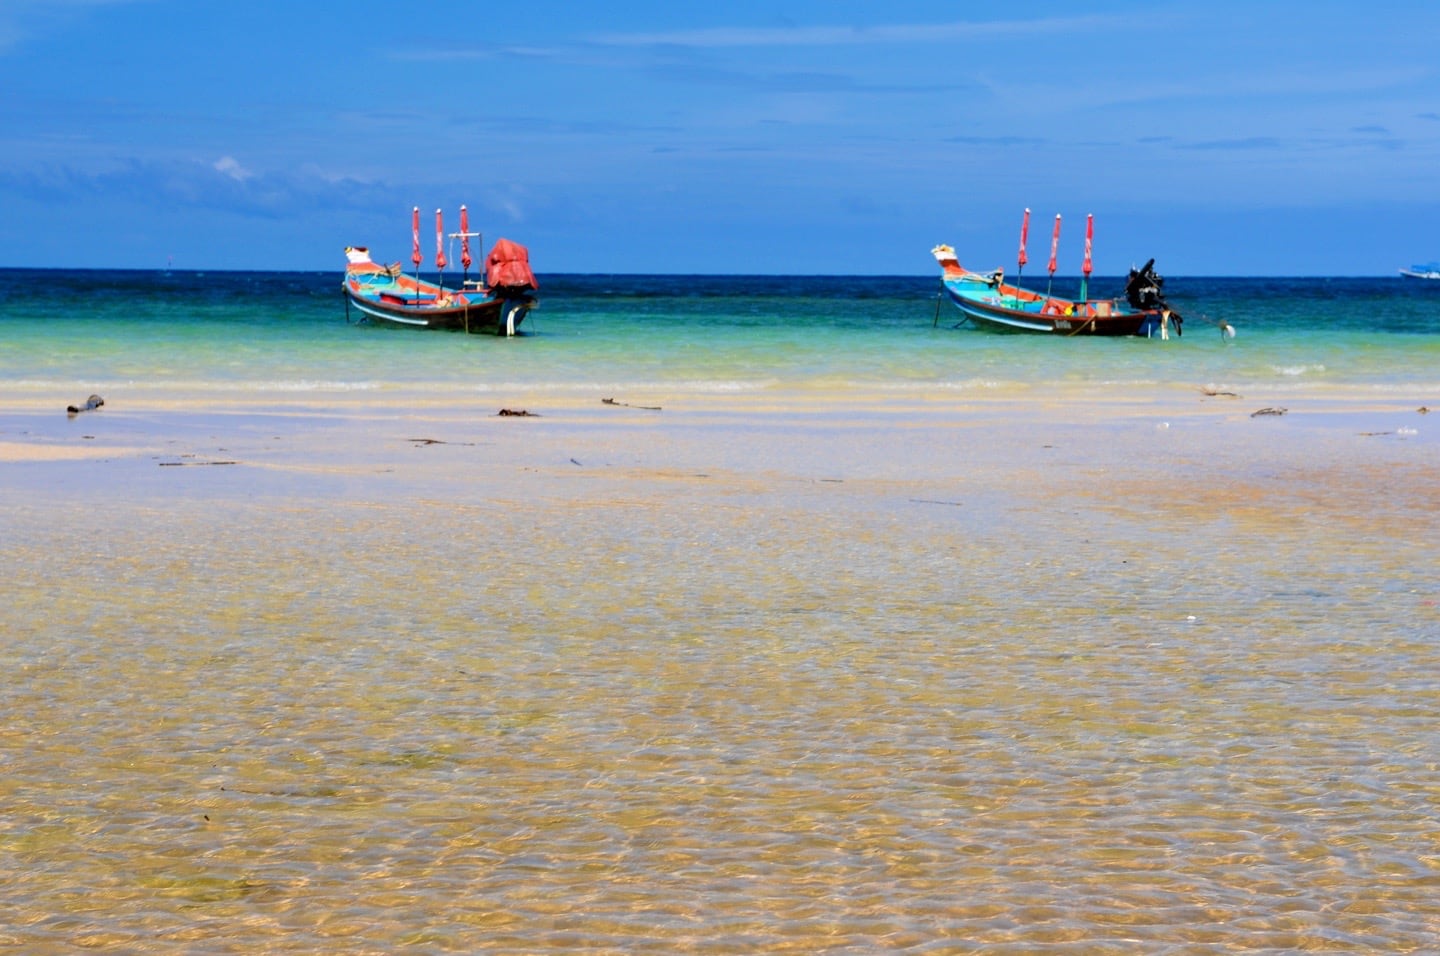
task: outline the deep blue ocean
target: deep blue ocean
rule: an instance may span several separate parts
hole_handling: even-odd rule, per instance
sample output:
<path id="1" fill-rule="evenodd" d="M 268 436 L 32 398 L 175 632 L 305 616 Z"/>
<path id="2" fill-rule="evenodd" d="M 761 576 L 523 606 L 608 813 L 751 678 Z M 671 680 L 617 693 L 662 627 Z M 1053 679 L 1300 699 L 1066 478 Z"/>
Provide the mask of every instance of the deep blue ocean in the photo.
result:
<path id="1" fill-rule="evenodd" d="M 354 322 L 340 294 L 340 272 L 189 272 L 0 269 L 0 389 L 182 390 L 194 388 L 248 391 L 386 388 L 546 388 L 744 390 L 786 387 L 897 389 L 1031 388 L 1053 383 L 1143 384 L 1279 392 L 1293 387 L 1377 396 L 1440 392 L 1440 283 L 1394 278 L 1166 278 L 1168 301 L 1186 317 L 1182 336 L 1169 341 L 1000 335 L 971 329 L 951 305 L 939 299 L 939 277 L 540 275 L 540 302 L 515 341 L 453 333 L 380 328 Z M 1123 279 L 1094 277 L 1090 295 L 1118 294 Z M 1055 293 L 1074 295 L 1079 279 L 1056 277 Z M 1218 332 L 1221 319 L 1238 331 L 1229 342 Z M 1045 276 L 1025 284 L 1043 290 Z"/>

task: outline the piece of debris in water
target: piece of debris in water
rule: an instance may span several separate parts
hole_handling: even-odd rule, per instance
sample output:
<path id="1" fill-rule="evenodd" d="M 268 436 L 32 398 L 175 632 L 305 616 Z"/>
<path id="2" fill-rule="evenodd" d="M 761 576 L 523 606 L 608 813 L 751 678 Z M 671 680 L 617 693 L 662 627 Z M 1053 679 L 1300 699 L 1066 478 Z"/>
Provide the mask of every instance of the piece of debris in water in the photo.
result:
<path id="1" fill-rule="evenodd" d="M 92 394 L 83 405 L 79 406 L 72 405 L 67 407 L 67 413 L 72 416 L 85 411 L 95 410 L 104 405 L 104 401 L 102 397 L 96 394 Z"/>
<path id="2" fill-rule="evenodd" d="M 1278 416 L 1286 414 L 1287 409 L 1283 408 L 1266 407 L 1253 412 L 1250 417 L 1271 416 Z"/>
<path id="3" fill-rule="evenodd" d="M 503 408 L 498 412 L 498 416 L 505 417 L 540 417 L 539 415 L 523 409 L 515 410 Z"/>
<path id="4" fill-rule="evenodd" d="M 632 405 L 624 402 L 619 402 L 612 398 L 605 398 L 600 401 L 604 404 L 620 407 L 634 408 L 644 410 L 650 410 L 659 411 L 663 409 L 659 406 Z"/>

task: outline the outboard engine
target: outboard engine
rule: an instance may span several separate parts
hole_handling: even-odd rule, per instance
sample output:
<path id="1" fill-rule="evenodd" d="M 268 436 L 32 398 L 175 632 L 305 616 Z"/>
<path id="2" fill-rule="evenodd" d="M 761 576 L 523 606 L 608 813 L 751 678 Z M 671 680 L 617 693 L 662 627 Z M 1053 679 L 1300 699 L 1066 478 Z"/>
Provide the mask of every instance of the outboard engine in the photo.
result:
<path id="1" fill-rule="evenodd" d="M 1125 294 L 1130 305 L 1137 310 L 1147 311 L 1164 308 L 1163 287 L 1164 279 L 1153 270 L 1154 260 L 1152 257 L 1139 271 L 1132 267 L 1125 289 Z"/>
<path id="2" fill-rule="evenodd" d="M 1126 298 L 1131 307 L 1140 311 L 1150 311 L 1159 310 L 1168 312 L 1168 318 L 1174 326 L 1177 335 L 1181 335 L 1183 319 L 1179 313 L 1171 309 L 1165 301 L 1163 291 L 1164 279 L 1153 270 L 1154 260 L 1152 257 L 1141 269 L 1137 270 L 1132 267 L 1125 289 Z"/>

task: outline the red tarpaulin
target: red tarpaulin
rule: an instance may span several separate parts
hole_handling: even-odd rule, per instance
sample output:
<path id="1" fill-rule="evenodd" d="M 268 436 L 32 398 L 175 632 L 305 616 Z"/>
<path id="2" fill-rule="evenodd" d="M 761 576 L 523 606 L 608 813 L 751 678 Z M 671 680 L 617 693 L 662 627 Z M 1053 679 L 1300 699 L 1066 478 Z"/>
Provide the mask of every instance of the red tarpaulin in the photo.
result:
<path id="1" fill-rule="evenodd" d="M 469 242 L 468 215 L 466 206 L 462 205 L 460 209 L 461 258 L 462 267 L 468 271 L 472 263 Z"/>
<path id="2" fill-rule="evenodd" d="M 436 213 L 436 263 L 439 270 L 443 271 L 447 263 L 444 252 L 443 241 L 443 220 L 442 211 L 437 208 Z"/>
<path id="3" fill-rule="evenodd" d="M 1057 259 L 1058 243 L 1061 225 L 1061 215 L 1057 214 L 1055 220 L 1054 228 L 1052 238 L 1052 244 L 1048 268 L 1049 272 L 1053 274 L 1056 270 L 1057 264 Z"/>
<path id="4" fill-rule="evenodd" d="M 419 212 L 418 207 L 414 207 L 412 214 L 412 230 L 413 236 L 412 261 L 417 269 L 423 260 L 420 243 L 420 233 Z"/>
<path id="5" fill-rule="evenodd" d="M 1087 221 L 1082 269 L 1084 275 L 1088 277 L 1092 271 L 1093 215 L 1087 215 Z"/>
<path id="6" fill-rule="evenodd" d="M 1026 249 L 1028 238 L 1028 230 L 1031 210 L 1027 207 L 1024 212 L 1020 241 L 1018 259 L 1018 265 L 1022 268 L 1028 261 Z"/>
<path id="7" fill-rule="evenodd" d="M 528 250 L 522 245 L 503 238 L 496 241 L 487 258 L 487 281 L 490 288 L 507 287 L 525 289 L 534 289 L 539 288 L 528 263 Z"/>

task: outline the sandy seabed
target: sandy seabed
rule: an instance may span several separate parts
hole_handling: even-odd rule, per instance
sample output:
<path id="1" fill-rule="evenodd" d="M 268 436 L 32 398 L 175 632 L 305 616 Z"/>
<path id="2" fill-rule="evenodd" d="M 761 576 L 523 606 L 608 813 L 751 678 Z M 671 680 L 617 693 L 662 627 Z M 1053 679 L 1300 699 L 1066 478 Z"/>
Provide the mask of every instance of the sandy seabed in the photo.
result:
<path id="1" fill-rule="evenodd" d="M 1067 395 L 895 396 L 805 391 L 743 395 L 516 396 L 504 406 L 348 395 L 237 401 L 107 396 L 104 408 L 72 417 L 41 395 L 0 410 L 0 492 L 8 598 L 0 612 L 0 667 L 8 676 L 0 738 L 0 945 L 31 952 L 82 946 L 138 951 L 734 952 L 1291 950 L 1423 951 L 1438 931 L 1440 704 L 1440 452 L 1424 396 L 1381 405 L 1289 393 L 1284 408 L 1236 396 L 1079 390 Z"/>

